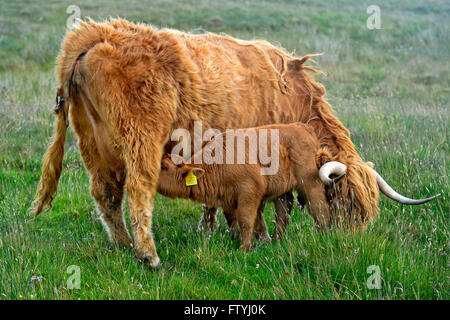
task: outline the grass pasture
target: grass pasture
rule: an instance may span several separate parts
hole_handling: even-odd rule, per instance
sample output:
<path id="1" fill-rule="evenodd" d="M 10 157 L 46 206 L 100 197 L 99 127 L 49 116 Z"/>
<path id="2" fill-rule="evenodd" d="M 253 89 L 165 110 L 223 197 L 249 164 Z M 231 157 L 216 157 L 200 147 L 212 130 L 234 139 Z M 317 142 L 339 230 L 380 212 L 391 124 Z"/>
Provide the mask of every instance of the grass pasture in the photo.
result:
<path id="1" fill-rule="evenodd" d="M 450 6 L 448 1 L 355 1 L 268 1 L 207 0 L 103 1 L 16 1 L 0 0 L 0 299 L 449 299 L 449 142 Z M 339 118 L 352 133 L 352 139 L 363 159 L 372 161 L 377 169 L 392 186 L 408 197 L 427 197 L 437 193 L 443 194 L 437 201 L 416 207 L 400 205 L 381 196 L 379 217 L 364 233 L 352 234 L 336 230 L 326 234 L 315 233 L 310 215 L 295 208 L 283 242 L 271 244 L 257 244 L 256 249 L 247 254 L 241 253 L 238 242 L 231 240 L 222 214 L 219 229 L 210 236 L 195 233 L 201 214 L 201 205 L 185 200 L 171 200 L 158 195 L 155 202 L 153 232 L 163 268 L 154 272 L 136 261 L 131 250 L 110 244 L 96 213 L 94 202 L 89 193 L 89 178 L 81 159 L 74 134 L 69 130 L 64 161 L 64 169 L 52 210 L 43 214 L 35 221 L 26 214 L 40 177 L 41 159 L 52 137 L 55 86 L 55 59 L 65 32 L 68 6 L 76 3 L 82 16 L 100 20 L 111 16 L 194 32 L 212 31 L 246 39 L 266 39 L 300 55 L 321 52 L 325 55 L 314 59 L 326 74 L 316 77 L 327 89 L 327 97 Z M 381 11 L 381 30 L 368 30 L 366 7 L 377 4 Z M 371 289 L 367 286 L 368 266 L 379 266 L 382 289 Z M 77 265 L 81 275 L 80 289 L 70 289 L 67 282 L 71 275 L 67 267 Z M 272 234 L 273 228 L 274 208 L 268 204 L 265 214 Z"/>

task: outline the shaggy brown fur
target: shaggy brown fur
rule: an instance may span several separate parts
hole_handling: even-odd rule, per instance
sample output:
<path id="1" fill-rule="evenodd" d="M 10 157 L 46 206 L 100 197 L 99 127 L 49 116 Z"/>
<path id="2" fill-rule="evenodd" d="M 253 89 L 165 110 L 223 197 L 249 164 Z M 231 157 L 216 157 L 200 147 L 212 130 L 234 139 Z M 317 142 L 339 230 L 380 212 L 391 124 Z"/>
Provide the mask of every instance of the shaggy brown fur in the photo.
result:
<path id="1" fill-rule="evenodd" d="M 319 229 L 326 229 L 331 226 L 332 220 L 323 182 L 319 178 L 319 161 L 328 161 L 332 156 L 323 150 L 319 151 L 320 144 L 313 132 L 304 125 L 293 124 L 289 125 L 272 125 L 246 129 L 242 131 L 254 130 L 258 140 L 262 129 L 268 131 L 267 148 L 269 151 L 273 129 L 279 132 L 279 167 L 276 173 L 272 175 L 262 175 L 261 170 L 264 166 L 259 161 L 255 164 L 249 164 L 249 147 L 244 150 L 239 150 L 240 153 L 245 152 L 245 164 L 239 164 L 184 164 L 181 157 L 177 157 L 180 163 L 176 164 L 171 160 L 176 156 L 167 155 L 163 157 L 157 192 L 172 198 L 187 198 L 204 203 L 208 205 L 222 207 L 233 234 L 238 224 L 241 231 L 241 241 L 244 251 L 248 251 L 251 247 L 251 238 L 255 224 L 258 219 L 259 231 L 265 228 L 265 224 L 261 227 L 264 220 L 259 210 L 262 200 L 280 196 L 295 189 L 301 198 L 305 200 L 306 205 L 316 224 Z M 198 185 L 186 186 L 185 177 L 191 173 L 197 177 Z M 222 134 L 223 140 L 222 148 L 224 157 L 227 151 L 229 135 Z M 238 154 L 237 144 L 234 143 L 234 155 Z M 214 142 L 209 142 L 201 152 Z"/>
<path id="2" fill-rule="evenodd" d="M 337 200 L 344 199 L 346 217 L 350 217 L 359 225 L 365 224 L 377 214 L 378 189 L 373 176 L 357 154 L 345 128 L 332 113 L 329 105 L 323 98 L 325 91 L 306 70 L 316 71 L 303 65 L 311 56 L 298 59 L 264 41 L 243 41 L 213 34 L 194 35 L 166 29 L 159 30 L 149 26 L 134 24 L 118 18 L 101 23 L 88 21 L 66 35 L 58 60 L 57 72 L 60 85 L 60 92 L 70 106 L 69 110 L 71 123 L 78 137 L 81 154 L 91 177 L 91 191 L 103 216 L 112 240 L 127 244 L 132 241 L 123 222 L 121 206 L 124 185 L 127 190 L 136 254 L 154 267 L 159 266 L 159 260 L 150 230 L 153 203 L 163 150 L 172 131 L 177 128 L 193 128 L 193 120 L 202 120 L 203 129 L 244 128 L 273 123 L 287 123 L 299 121 L 311 124 L 322 145 L 327 147 L 337 159 L 347 165 L 348 173 L 337 195 L 329 194 Z M 42 175 L 31 212 L 37 216 L 54 198 L 61 168 L 66 122 L 65 112 L 58 116 L 55 140 L 44 157 Z"/>

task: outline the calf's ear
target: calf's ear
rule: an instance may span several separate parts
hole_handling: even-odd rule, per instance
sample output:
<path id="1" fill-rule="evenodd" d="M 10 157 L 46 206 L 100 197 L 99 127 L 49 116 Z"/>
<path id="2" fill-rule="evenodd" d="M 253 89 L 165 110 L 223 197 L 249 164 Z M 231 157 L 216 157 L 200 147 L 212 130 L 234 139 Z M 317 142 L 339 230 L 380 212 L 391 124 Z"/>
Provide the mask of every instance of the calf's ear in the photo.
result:
<path id="1" fill-rule="evenodd" d="M 182 172 L 182 177 L 184 178 L 191 173 L 194 174 L 197 178 L 201 177 L 204 173 L 205 172 L 203 169 L 195 167 L 188 165 L 183 165 L 179 168 Z"/>
<path id="2" fill-rule="evenodd" d="M 194 169 L 190 170 L 190 173 L 192 173 L 198 178 L 202 176 L 205 172 L 203 169 L 199 168 L 192 168 Z"/>

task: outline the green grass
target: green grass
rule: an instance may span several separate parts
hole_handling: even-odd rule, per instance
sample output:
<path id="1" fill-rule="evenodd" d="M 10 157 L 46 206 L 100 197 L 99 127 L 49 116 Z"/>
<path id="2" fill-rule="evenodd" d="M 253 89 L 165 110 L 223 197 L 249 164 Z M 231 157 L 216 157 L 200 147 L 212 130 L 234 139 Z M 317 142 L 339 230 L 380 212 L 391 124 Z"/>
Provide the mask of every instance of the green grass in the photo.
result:
<path id="1" fill-rule="evenodd" d="M 219 229 L 210 236 L 195 233 L 202 206 L 189 201 L 157 197 L 154 212 L 153 231 L 163 268 L 154 272 L 135 260 L 132 250 L 111 245 L 96 214 L 94 201 L 89 194 L 89 179 L 80 157 L 74 134 L 70 131 L 67 139 L 63 173 L 53 208 L 34 221 L 26 214 L 39 180 L 42 156 L 51 139 L 55 88 L 54 64 L 65 30 L 67 1 L 29 1 L 15 2 L 0 0 L 0 299 L 47 299 L 413 299 L 449 299 L 449 180 L 449 76 L 450 69 L 449 6 L 447 1 L 432 1 L 424 5 L 419 1 L 376 1 L 381 9 L 382 30 L 366 29 L 366 9 L 373 1 L 328 1 L 321 4 L 311 1 L 180 1 L 95 1 L 77 1 L 82 15 L 98 19 L 114 16 L 196 32 L 206 30 L 225 33 L 245 39 L 266 39 L 300 55 L 323 52 L 323 56 L 316 59 L 327 75 L 317 77 L 327 87 L 327 97 L 334 106 L 339 118 L 352 131 L 352 139 L 363 159 L 371 160 L 392 186 L 411 197 L 425 197 L 440 192 L 441 198 L 428 204 L 414 207 L 400 205 L 382 197 L 380 203 L 381 215 L 363 234 L 349 234 L 339 230 L 320 235 L 314 231 L 312 221 L 308 214 L 295 209 L 284 240 L 279 243 L 258 245 L 251 253 L 242 254 L 239 243 L 230 239 L 222 215 Z M 366 287 L 369 265 L 379 265 L 383 285 L 379 291 Z M 81 290 L 69 290 L 66 282 L 70 275 L 65 272 L 70 265 L 78 265 L 81 271 Z M 273 205 L 266 207 L 266 220 L 273 221 Z M 32 275 L 43 278 L 41 282 L 31 281 Z"/>

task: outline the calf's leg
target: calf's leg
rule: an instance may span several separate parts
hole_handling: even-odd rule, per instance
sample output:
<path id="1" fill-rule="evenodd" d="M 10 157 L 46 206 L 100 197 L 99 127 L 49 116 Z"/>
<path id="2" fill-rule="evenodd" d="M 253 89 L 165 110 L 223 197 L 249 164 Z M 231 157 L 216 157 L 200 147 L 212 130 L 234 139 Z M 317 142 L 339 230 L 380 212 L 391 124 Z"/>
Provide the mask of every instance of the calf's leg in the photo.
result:
<path id="1" fill-rule="evenodd" d="M 230 231 L 230 235 L 233 239 L 237 239 L 239 237 L 239 233 L 237 221 L 235 214 L 235 210 L 228 210 L 224 209 L 224 215 L 226 219 Z"/>
<path id="2" fill-rule="evenodd" d="M 217 226 L 216 213 L 217 215 L 217 208 L 215 207 L 211 207 L 204 205 L 202 207 L 202 216 L 198 226 L 197 232 L 201 232 L 204 230 L 208 230 L 206 231 L 211 232 L 215 230 Z"/>
<path id="3" fill-rule="evenodd" d="M 269 234 L 264 216 L 265 199 L 260 204 L 258 208 L 258 213 L 255 222 L 254 228 L 254 232 L 256 239 L 269 242 L 272 240 Z"/>
<path id="4" fill-rule="evenodd" d="M 274 201 L 276 215 L 275 220 L 276 218 L 276 223 L 274 235 L 273 240 L 276 241 L 281 240 L 282 237 L 290 220 L 290 215 L 293 207 L 294 199 L 292 192 L 288 192 L 278 197 Z"/>
<path id="5" fill-rule="evenodd" d="M 238 222 L 239 226 L 241 230 L 241 244 L 244 252 L 248 252 L 251 248 L 252 239 L 254 226 L 258 215 L 258 211 L 262 198 L 252 194 L 253 195 L 242 195 L 238 202 L 238 206 L 236 210 L 236 218 Z"/>

